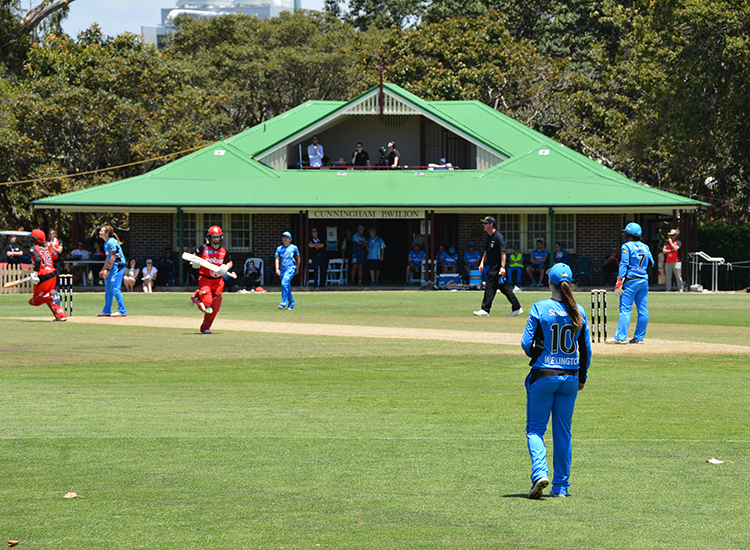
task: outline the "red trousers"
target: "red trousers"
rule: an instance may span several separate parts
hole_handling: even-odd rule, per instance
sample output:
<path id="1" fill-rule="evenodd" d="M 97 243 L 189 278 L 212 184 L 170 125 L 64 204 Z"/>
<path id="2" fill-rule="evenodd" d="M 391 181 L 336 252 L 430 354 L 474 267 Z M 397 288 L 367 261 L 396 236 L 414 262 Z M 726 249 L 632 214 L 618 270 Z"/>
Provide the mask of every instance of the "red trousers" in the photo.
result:
<path id="1" fill-rule="evenodd" d="M 204 306 L 213 308 L 211 313 L 205 313 L 203 322 L 200 328 L 201 332 L 210 329 L 215 318 L 221 307 L 224 282 L 222 278 L 215 279 L 201 276 L 199 279 L 199 287 L 194 296 L 199 297 Z"/>
<path id="2" fill-rule="evenodd" d="M 30 305 L 35 306 L 40 306 L 46 303 L 56 318 L 66 318 L 67 316 L 63 311 L 61 306 L 56 299 L 57 295 L 55 291 L 57 277 L 53 277 L 34 286 L 33 296 L 29 301 Z"/>

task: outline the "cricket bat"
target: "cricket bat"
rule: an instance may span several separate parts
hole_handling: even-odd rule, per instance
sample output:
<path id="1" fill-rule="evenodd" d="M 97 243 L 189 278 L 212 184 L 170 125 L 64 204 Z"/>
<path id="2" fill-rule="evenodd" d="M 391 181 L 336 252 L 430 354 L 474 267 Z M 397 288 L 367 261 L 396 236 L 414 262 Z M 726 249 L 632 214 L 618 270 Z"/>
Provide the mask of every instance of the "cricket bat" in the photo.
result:
<path id="1" fill-rule="evenodd" d="M 6 282 L 3 286 L 3 288 L 8 288 L 18 286 L 32 279 L 31 278 L 30 276 L 18 280 Z"/>
<path id="2" fill-rule="evenodd" d="M 197 261 L 204 267 L 216 273 L 219 269 L 219 266 L 215 265 L 200 257 L 183 251 L 182 255 L 182 259 L 192 262 Z M 235 279 L 237 278 L 237 274 L 233 272 L 229 272 L 226 274 Z"/>

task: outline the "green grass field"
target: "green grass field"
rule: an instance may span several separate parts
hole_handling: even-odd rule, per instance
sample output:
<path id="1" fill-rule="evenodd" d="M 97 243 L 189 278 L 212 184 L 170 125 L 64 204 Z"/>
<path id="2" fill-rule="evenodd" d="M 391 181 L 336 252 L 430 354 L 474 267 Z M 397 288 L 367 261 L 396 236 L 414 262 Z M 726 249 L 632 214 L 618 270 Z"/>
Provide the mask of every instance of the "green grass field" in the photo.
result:
<path id="1" fill-rule="evenodd" d="M 219 319 L 360 326 L 361 338 L 326 334 L 295 335 L 223 329 L 208 337 L 198 334 L 199 314 L 187 305 L 188 294 L 125 295 L 130 319 L 148 315 L 164 318 L 163 326 L 130 326 L 115 318 L 96 323 L 53 323 L 48 309 L 28 306 L 28 296 L 0 296 L 0 316 L 5 333 L 1 347 L 0 542 L 20 540 L 18 548 L 425 549 L 750 549 L 747 482 L 750 471 L 750 348 L 718 355 L 710 344 L 750 346 L 750 295 L 651 295 L 649 338 L 658 340 L 619 355 L 609 347 L 595 353 L 588 383 L 576 404 L 571 498 L 528 501 L 530 465 L 525 439 L 525 377 L 529 366 L 519 346 L 367 336 L 371 326 L 521 334 L 526 318 L 506 319 L 507 304 L 499 294 L 491 318 L 474 318 L 482 296 L 475 292 L 299 292 L 294 313 L 276 310 L 279 293 L 226 295 Z M 89 318 L 102 308 L 103 294 L 76 294 L 74 318 Z M 525 310 L 548 294 L 529 292 L 518 295 Z M 168 327 L 175 316 L 193 319 L 195 329 Z M 610 295 L 610 335 L 616 323 L 616 299 Z M 588 310 L 589 294 L 577 294 Z M 72 490 L 83 498 L 63 499 Z M 707 464 L 711 457 L 732 462 Z"/>

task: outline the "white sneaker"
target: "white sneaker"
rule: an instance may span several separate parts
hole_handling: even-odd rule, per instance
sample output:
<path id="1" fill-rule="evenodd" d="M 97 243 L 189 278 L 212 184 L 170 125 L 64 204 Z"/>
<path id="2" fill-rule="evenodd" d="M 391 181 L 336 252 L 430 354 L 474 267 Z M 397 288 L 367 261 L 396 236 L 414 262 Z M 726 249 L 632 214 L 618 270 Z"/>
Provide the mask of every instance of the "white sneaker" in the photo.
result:
<path id="1" fill-rule="evenodd" d="M 483 311 L 485 310 L 480 309 L 480 310 L 475 311 L 474 310 L 473 315 L 478 316 L 488 316 L 490 315 L 489 312 Z"/>
<path id="2" fill-rule="evenodd" d="M 555 491 L 550 491 L 548 494 L 549 497 L 556 498 L 566 498 L 567 496 L 566 494 L 558 493 L 553 492 Z"/>
<path id="3" fill-rule="evenodd" d="M 528 494 L 528 499 L 539 499 L 542 495 L 545 488 L 549 486 L 550 482 L 548 478 L 543 477 L 535 481 L 532 486 Z"/>
<path id="4" fill-rule="evenodd" d="M 513 291 L 514 293 L 518 292 L 522 292 L 523 290 L 523 288 L 518 286 L 514 286 Z"/>
<path id="5" fill-rule="evenodd" d="M 523 309 L 521 308 L 517 309 L 519 310 L 514 311 L 509 314 L 505 315 L 508 317 L 514 317 L 519 315 L 523 313 Z"/>
<path id="6" fill-rule="evenodd" d="M 619 340 L 614 338 L 610 338 L 612 339 L 605 340 L 605 344 L 611 344 L 626 345 L 628 342 L 625 340 Z"/>

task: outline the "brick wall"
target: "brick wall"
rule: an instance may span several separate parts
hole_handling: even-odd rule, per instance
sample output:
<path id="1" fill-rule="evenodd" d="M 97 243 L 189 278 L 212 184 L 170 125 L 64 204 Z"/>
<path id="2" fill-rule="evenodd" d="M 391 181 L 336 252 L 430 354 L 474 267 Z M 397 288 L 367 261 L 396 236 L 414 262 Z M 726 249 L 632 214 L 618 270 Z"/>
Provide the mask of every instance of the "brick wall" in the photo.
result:
<path id="1" fill-rule="evenodd" d="M 288 214 L 254 214 L 252 219 L 253 231 L 253 251 L 256 257 L 263 259 L 266 284 L 279 282 L 274 271 L 274 257 L 276 249 L 281 243 L 281 234 L 286 231 L 290 231 L 293 236 L 293 243 L 300 247 L 299 238 L 299 227 L 293 223 L 293 216 Z"/>
<path id="2" fill-rule="evenodd" d="M 141 267 L 143 259 L 150 257 L 156 261 L 164 255 L 165 248 L 173 248 L 173 214 L 139 213 L 130 213 L 129 256 L 138 260 Z"/>
<path id="3" fill-rule="evenodd" d="M 584 257 L 592 260 L 592 267 L 598 268 L 609 254 L 611 247 L 619 248 L 622 242 L 623 216 L 619 214 L 578 214 L 576 218 L 577 224 L 577 257 Z"/>

